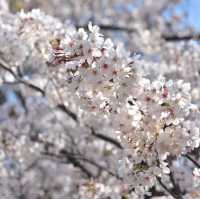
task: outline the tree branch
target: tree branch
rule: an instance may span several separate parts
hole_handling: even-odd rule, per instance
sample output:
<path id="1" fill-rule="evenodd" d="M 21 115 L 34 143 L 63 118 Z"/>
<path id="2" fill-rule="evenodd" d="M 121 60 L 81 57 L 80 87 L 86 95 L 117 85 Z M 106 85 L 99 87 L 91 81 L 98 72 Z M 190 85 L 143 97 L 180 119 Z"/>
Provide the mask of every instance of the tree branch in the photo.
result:
<path id="1" fill-rule="evenodd" d="M 72 164 L 76 167 L 80 169 L 83 173 L 85 173 L 88 178 L 90 178 L 94 177 L 93 173 L 89 170 L 83 165 L 82 165 L 80 161 L 73 156 L 67 151 L 65 149 L 65 158 Z M 61 155 L 57 155 L 49 152 L 49 148 L 51 147 L 55 147 L 53 143 L 47 142 L 45 142 L 41 140 L 37 137 L 35 137 L 33 141 L 35 141 L 39 143 L 44 144 L 44 147 L 45 151 L 40 153 L 43 155 L 46 155 L 51 157 L 62 158 L 62 156 Z"/>
<path id="2" fill-rule="evenodd" d="M 0 67 L 4 70 L 8 72 L 14 77 L 16 81 L 14 82 L 3 82 L 6 84 L 22 84 L 36 91 L 37 92 L 41 93 L 43 97 L 46 96 L 45 90 L 44 90 L 41 88 L 29 82 L 28 81 L 21 78 L 20 77 L 19 75 L 14 72 L 11 68 L 4 60 L 0 58 Z M 64 112 L 69 116 L 76 122 L 78 122 L 78 119 L 77 115 L 70 110 L 63 104 L 58 104 L 57 107 L 58 108 Z"/>
<path id="3" fill-rule="evenodd" d="M 181 36 L 177 34 L 168 35 L 164 34 L 161 35 L 163 36 L 161 36 L 164 40 L 169 42 L 173 42 L 188 41 L 193 39 L 194 40 L 200 40 L 200 33 L 195 33 L 197 34 L 189 34 Z M 98 26 L 99 26 L 101 30 L 108 31 L 118 31 L 130 33 L 135 32 L 137 32 L 137 29 L 133 28 L 129 28 L 121 26 L 110 25 L 98 24 Z M 86 25 L 76 25 L 76 28 L 81 28 L 88 29 L 88 26 Z"/>
<path id="4" fill-rule="evenodd" d="M 90 159 L 85 157 L 80 154 L 81 155 L 77 154 L 79 155 L 74 154 L 70 154 L 72 156 L 73 156 L 73 157 L 85 162 L 90 164 L 96 167 L 101 170 L 106 172 L 110 175 L 115 177 L 120 180 L 122 180 L 117 174 L 111 171 L 107 168 L 99 164 L 93 160 Z M 68 155 L 69 153 L 64 149 L 65 150 L 61 150 L 60 153 L 66 155 Z"/>
<path id="5" fill-rule="evenodd" d="M 63 104 L 58 104 L 57 107 L 68 115 L 76 122 L 78 122 L 78 118 L 77 115 L 70 110 Z"/>
<path id="6" fill-rule="evenodd" d="M 187 155 L 182 155 L 185 157 L 189 160 L 196 166 L 199 168 L 200 168 L 200 164 L 195 160 L 193 158 L 186 154 Z"/>
<path id="7" fill-rule="evenodd" d="M 178 196 L 164 184 L 159 177 L 156 177 L 157 180 L 163 189 L 173 197 L 176 199 L 183 199 Z"/>
<path id="8" fill-rule="evenodd" d="M 91 131 L 92 135 L 103 140 L 112 144 L 116 146 L 117 148 L 122 149 L 123 149 L 122 145 L 116 140 L 112 138 L 102 134 L 96 133 L 93 127 L 91 127 Z"/>
<path id="9" fill-rule="evenodd" d="M 162 38 L 167 41 L 174 42 L 186 41 L 193 40 L 200 40 L 200 34 L 193 34 L 195 35 L 190 34 L 181 36 L 177 35 L 173 34 L 175 35 L 162 35 Z"/>
<path id="10" fill-rule="evenodd" d="M 138 31 L 134 28 L 130 28 L 119 26 L 111 25 L 97 24 L 100 29 L 107 31 L 119 31 L 131 33 L 133 32 L 137 32 Z M 77 25 L 74 27 L 79 28 L 81 28 L 88 29 L 88 25 Z"/>
<path id="11" fill-rule="evenodd" d="M 182 199 L 182 194 L 179 184 L 176 183 L 173 175 L 172 170 L 169 175 L 170 176 L 170 180 L 173 185 L 173 187 L 172 191 L 176 194 L 178 198 Z"/>

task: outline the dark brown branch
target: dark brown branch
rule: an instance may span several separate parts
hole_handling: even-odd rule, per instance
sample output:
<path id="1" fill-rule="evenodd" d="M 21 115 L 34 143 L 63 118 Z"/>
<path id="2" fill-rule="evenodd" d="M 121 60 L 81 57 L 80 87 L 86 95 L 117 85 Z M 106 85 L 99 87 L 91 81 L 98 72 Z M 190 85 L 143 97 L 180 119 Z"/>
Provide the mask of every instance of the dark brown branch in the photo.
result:
<path id="1" fill-rule="evenodd" d="M 33 84 L 27 81 L 20 79 L 18 78 L 20 77 L 15 77 L 16 81 L 12 82 L 10 82 L 4 81 L 3 84 L 8 85 L 13 85 L 22 84 L 37 92 L 41 93 L 42 96 L 45 96 L 45 91 Z"/>
<path id="2" fill-rule="evenodd" d="M 156 177 L 157 180 L 163 189 L 169 194 L 176 199 L 183 199 L 178 196 L 164 184 L 159 177 Z"/>
<path id="3" fill-rule="evenodd" d="M 80 169 L 88 178 L 90 178 L 94 177 L 91 171 L 87 169 L 84 165 L 82 165 L 80 161 L 73 156 L 67 151 L 65 149 L 65 158 L 72 164 L 76 167 Z M 49 148 L 54 147 L 56 146 L 54 144 L 49 142 L 45 142 L 41 140 L 37 137 L 35 137 L 34 140 L 35 141 L 41 144 L 44 144 L 44 147 L 45 151 L 40 153 L 43 155 L 46 155 L 52 157 L 57 157 L 58 159 L 62 158 L 62 155 L 59 154 L 59 155 L 54 154 L 49 152 Z"/>
<path id="4" fill-rule="evenodd" d="M 80 158 L 80 159 L 96 167 L 101 170 L 106 172 L 110 175 L 115 177 L 120 180 L 122 180 L 122 178 L 115 173 L 109 170 L 103 166 L 102 166 L 98 164 L 94 161 L 83 157 Z"/>
<path id="5" fill-rule="evenodd" d="M 103 140 L 112 144 L 116 146 L 117 148 L 122 149 L 123 149 L 122 145 L 116 140 L 112 138 L 102 134 L 96 133 L 92 127 L 91 130 L 92 135 Z"/>
<path id="6" fill-rule="evenodd" d="M 173 188 L 171 190 L 178 199 L 183 199 L 182 193 L 181 189 L 179 185 L 175 180 L 173 173 L 173 170 L 171 169 L 170 168 L 171 172 L 169 173 L 169 177 L 171 184 L 172 182 Z M 170 156 L 169 155 L 167 159 L 169 167 L 171 166 L 174 159 L 174 157 Z"/>
<path id="7" fill-rule="evenodd" d="M 30 82 L 23 80 L 19 80 L 19 83 L 23 84 L 32 89 L 42 94 L 42 96 L 45 96 L 45 91 L 38 87 L 33 84 L 30 83 Z"/>
<path id="8" fill-rule="evenodd" d="M 87 177 L 92 178 L 90 177 L 94 177 L 91 171 L 87 169 L 74 157 L 69 154 L 67 154 L 67 159 L 76 167 L 80 168 L 87 176 Z"/>
<path id="9" fill-rule="evenodd" d="M 83 165 L 82 166 L 81 162 L 69 153 L 67 153 L 69 152 L 65 153 L 65 157 L 67 160 L 69 162 L 75 166 L 73 167 L 76 167 L 80 169 L 84 174 L 86 174 L 87 177 L 90 178 L 94 177 L 93 173 L 89 170 Z M 57 155 L 49 152 L 47 151 L 43 152 L 40 153 L 43 155 L 45 155 L 51 157 L 55 157 L 59 159 L 64 158 L 60 155 Z"/>
<path id="10" fill-rule="evenodd" d="M 196 40 L 200 40 L 200 33 L 198 34 L 189 34 L 181 36 L 177 34 L 168 35 L 164 34 L 162 34 L 162 39 L 163 39 L 170 42 L 178 42 L 183 41 Z M 101 30 L 108 31 L 118 31 L 130 33 L 134 32 L 138 32 L 137 31 L 135 28 L 131 28 L 120 26 L 110 25 L 98 24 L 98 26 L 99 26 Z M 81 25 L 83 26 L 77 25 L 76 26 L 77 28 L 81 28 L 88 29 L 87 25 Z"/>
<path id="11" fill-rule="evenodd" d="M 162 191 L 157 191 L 155 187 L 154 185 L 154 187 L 150 188 L 149 193 L 150 191 L 151 195 L 146 195 L 145 194 L 144 199 L 151 199 L 153 195 L 154 198 L 155 197 L 159 197 L 164 196 L 164 192 Z"/>
<path id="12" fill-rule="evenodd" d="M 170 176 L 170 180 L 173 186 L 173 187 L 172 191 L 176 194 L 178 198 L 182 199 L 182 192 L 180 188 L 179 184 L 176 183 L 173 175 L 172 170 L 169 175 Z"/>
<path id="13" fill-rule="evenodd" d="M 64 149 L 65 150 L 61 150 L 60 153 L 61 154 L 69 156 L 68 155 L 74 156 L 73 157 L 78 159 L 82 161 L 90 164 L 98 168 L 98 169 L 106 172 L 110 175 L 115 177 L 120 180 L 122 180 L 117 174 L 111 171 L 107 168 L 99 164 L 93 160 L 91 159 L 89 159 L 80 154 L 73 154 L 69 153 Z"/>
<path id="14" fill-rule="evenodd" d="M 110 25 L 98 24 L 99 28 L 106 31 L 119 31 L 131 33 L 131 32 L 135 32 L 138 31 L 134 28 L 129 28 L 120 26 Z M 76 25 L 76 28 L 81 28 L 88 29 L 88 25 Z"/>
<path id="15" fill-rule="evenodd" d="M 0 67 L 4 69 L 6 71 L 13 75 L 13 76 L 16 80 L 17 76 L 14 72 L 13 70 L 12 72 L 12 70 L 8 64 L 2 59 L 0 57 Z"/>
<path id="16" fill-rule="evenodd" d="M 167 41 L 174 42 L 184 41 L 195 40 L 200 40 L 200 34 L 196 34 L 192 35 L 193 34 L 190 34 L 182 36 L 176 35 L 162 35 L 162 38 Z"/>
<path id="17" fill-rule="evenodd" d="M 43 97 L 46 95 L 45 90 L 44 90 L 37 86 L 19 77 L 22 76 L 17 74 L 11 69 L 11 68 L 4 60 L 0 59 L 0 67 L 4 70 L 8 72 L 14 77 L 16 81 L 14 82 L 5 82 L 5 84 L 22 84 L 36 91 L 37 92 L 41 93 Z M 70 110 L 63 104 L 58 104 L 57 107 L 64 112 L 69 116 L 76 122 L 78 122 L 78 118 L 77 115 Z"/>
<path id="18" fill-rule="evenodd" d="M 68 115 L 76 122 L 78 122 L 78 118 L 77 115 L 70 110 L 63 104 L 58 104 L 57 107 Z"/>
<path id="19" fill-rule="evenodd" d="M 0 59 L 0 67 L 11 74 L 15 79 L 17 81 L 13 83 L 14 82 L 11 82 L 12 85 L 12 83 L 14 84 L 19 83 L 23 84 L 32 89 L 36 91 L 41 93 L 44 97 L 45 93 L 45 91 L 44 91 L 40 88 L 33 84 L 27 81 L 20 78 L 10 67 L 4 60 Z M 8 81 L 7 83 L 9 83 Z"/>
<path id="20" fill-rule="evenodd" d="M 200 168 L 200 164 L 195 160 L 193 158 L 186 154 L 187 155 L 182 155 L 185 157 L 189 160 L 196 166 L 199 168 Z"/>

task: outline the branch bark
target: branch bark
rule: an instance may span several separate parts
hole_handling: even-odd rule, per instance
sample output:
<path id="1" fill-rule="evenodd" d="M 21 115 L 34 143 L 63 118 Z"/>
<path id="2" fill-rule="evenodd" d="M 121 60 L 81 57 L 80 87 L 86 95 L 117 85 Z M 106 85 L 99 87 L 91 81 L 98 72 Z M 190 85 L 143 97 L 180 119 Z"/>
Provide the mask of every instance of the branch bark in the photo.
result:
<path id="1" fill-rule="evenodd" d="M 159 177 L 156 177 L 156 178 L 158 182 L 165 191 L 169 194 L 175 199 L 182 199 L 182 197 L 180 197 L 177 195 L 164 184 Z"/>
<path id="2" fill-rule="evenodd" d="M 200 164 L 190 156 L 186 154 L 187 155 L 182 155 L 185 157 L 189 160 L 196 166 L 199 168 L 200 168 Z"/>
<path id="3" fill-rule="evenodd" d="M 122 149 L 123 149 L 122 145 L 116 140 L 112 138 L 105 135 L 101 134 L 95 132 L 94 128 L 91 127 L 91 131 L 92 135 L 96 137 L 112 144 L 116 146 L 117 148 Z"/>
<path id="4" fill-rule="evenodd" d="M 161 34 L 162 39 L 163 39 L 168 42 L 178 42 L 183 41 L 196 40 L 200 40 L 200 33 L 192 34 L 183 35 L 183 36 L 176 34 L 167 35 L 163 33 L 164 34 Z M 138 31 L 134 28 L 129 28 L 121 26 L 110 25 L 98 24 L 99 28 L 105 31 L 119 31 L 129 33 L 137 32 Z M 81 28 L 88 29 L 87 25 L 76 25 L 76 28 Z"/>
<path id="5" fill-rule="evenodd" d="M 16 84 L 22 84 L 26 86 L 27 87 L 31 88 L 31 89 L 36 91 L 37 92 L 41 93 L 41 94 L 44 98 L 46 95 L 46 91 L 41 88 L 33 84 L 28 81 L 23 79 L 20 77 L 21 75 L 16 74 L 6 62 L 0 58 L 0 67 L 4 70 L 8 72 L 14 77 L 15 81 L 13 82 L 5 82 L 5 84 L 15 85 Z M 57 107 L 58 108 L 68 115 L 69 116 L 76 122 L 78 122 L 78 118 L 77 115 L 70 110 L 63 104 L 58 104 Z"/>

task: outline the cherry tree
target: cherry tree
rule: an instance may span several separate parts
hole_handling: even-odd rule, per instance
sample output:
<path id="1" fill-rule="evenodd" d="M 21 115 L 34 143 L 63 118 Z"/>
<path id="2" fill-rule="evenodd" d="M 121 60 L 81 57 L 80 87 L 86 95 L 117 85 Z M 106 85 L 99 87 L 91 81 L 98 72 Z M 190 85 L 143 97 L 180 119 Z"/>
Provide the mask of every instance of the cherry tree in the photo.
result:
<path id="1" fill-rule="evenodd" d="M 176 15 L 167 25 L 165 20 L 161 15 L 167 9 L 175 6 L 179 1 L 163 0 L 156 4 L 154 0 L 147 0 L 143 2 L 135 1 L 133 6 L 131 1 L 66 1 L 59 0 L 46 3 L 42 1 L 15 1 L 9 4 L 5 1 L 0 0 L 0 108 L 1 112 L 0 117 L 0 192 L 3 198 L 58 199 L 66 198 L 83 199 L 87 198 L 106 199 L 145 199 L 149 198 L 156 199 L 196 199 L 200 198 L 200 161 L 199 100 L 200 96 L 199 83 L 199 65 L 200 47 L 196 41 L 197 35 L 192 27 L 185 27 L 184 31 L 176 24 L 181 22 Z M 17 8 L 29 10 L 13 13 Z M 38 6 L 42 9 L 31 9 Z M 46 14 L 43 10 L 52 15 Z"/>

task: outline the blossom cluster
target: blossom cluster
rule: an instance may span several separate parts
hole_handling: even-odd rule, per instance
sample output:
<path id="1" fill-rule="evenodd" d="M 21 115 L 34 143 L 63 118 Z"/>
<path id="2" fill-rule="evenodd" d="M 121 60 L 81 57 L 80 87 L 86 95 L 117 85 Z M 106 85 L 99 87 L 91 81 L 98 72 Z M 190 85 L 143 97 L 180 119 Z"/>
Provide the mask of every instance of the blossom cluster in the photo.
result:
<path id="1" fill-rule="evenodd" d="M 162 177 L 171 172 L 165 161 L 170 156 L 175 158 L 194 149 L 199 147 L 200 141 L 200 134 L 198 125 L 198 107 L 191 103 L 190 87 L 190 83 L 185 83 L 181 80 L 173 81 L 171 80 L 167 81 L 162 76 L 152 82 L 139 72 L 141 62 L 134 57 L 132 59 L 121 45 L 115 46 L 110 39 L 104 40 L 103 35 L 101 35 L 97 26 L 92 26 L 91 23 L 88 25 L 89 35 L 82 29 L 75 31 L 66 34 L 64 40 L 55 39 L 52 44 L 51 64 L 59 66 L 57 77 L 58 81 L 65 78 L 66 84 L 63 85 L 74 99 L 74 101 L 85 114 L 98 118 L 100 114 L 109 121 L 110 125 L 119 136 L 125 150 L 125 160 L 121 164 L 119 169 L 122 177 L 126 176 L 129 184 L 131 184 L 142 193 L 142 189 L 146 191 L 155 184 L 155 177 Z M 65 68 L 66 72 L 62 74 L 58 72 L 61 68 Z"/>

